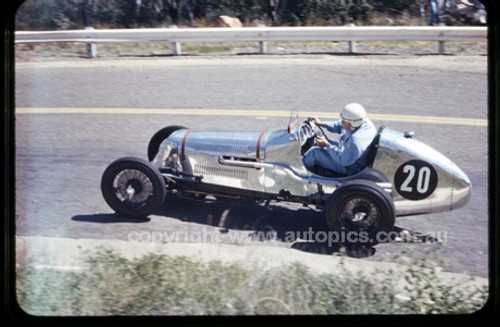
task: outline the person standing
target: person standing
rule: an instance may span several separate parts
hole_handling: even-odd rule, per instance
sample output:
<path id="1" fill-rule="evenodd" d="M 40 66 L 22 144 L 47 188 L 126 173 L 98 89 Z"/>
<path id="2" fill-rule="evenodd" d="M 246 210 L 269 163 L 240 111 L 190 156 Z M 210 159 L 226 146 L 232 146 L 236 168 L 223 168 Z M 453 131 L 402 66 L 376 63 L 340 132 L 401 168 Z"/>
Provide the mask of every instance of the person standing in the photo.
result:
<path id="1" fill-rule="evenodd" d="M 440 23 L 440 0 L 428 0 L 429 12 L 429 19 L 428 24 L 431 26 L 438 26 Z"/>

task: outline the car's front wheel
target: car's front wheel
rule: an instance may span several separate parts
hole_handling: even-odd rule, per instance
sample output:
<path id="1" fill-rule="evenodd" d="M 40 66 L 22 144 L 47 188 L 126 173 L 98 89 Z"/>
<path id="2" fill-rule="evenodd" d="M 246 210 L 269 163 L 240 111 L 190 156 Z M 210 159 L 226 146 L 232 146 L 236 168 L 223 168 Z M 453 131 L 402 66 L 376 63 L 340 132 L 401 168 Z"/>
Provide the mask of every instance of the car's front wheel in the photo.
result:
<path id="1" fill-rule="evenodd" d="M 391 196 L 382 188 L 373 182 L 361 180 L 353 180 L 343 184 L 333 193 L 328 201 L 326 208 L 326 218 L 327 224 L 331 231 L 339 233 L 336 237 L 342 243 L 374 244 L 379 243 L 382 239 L 387 238 L 389 232 L 393 229 L 395 222 L 395 209 Z"/>
<path id="2" fill-rule="evenodd" d="M 117 160 L 110 164 L 104 172 L 101 181 L 101 190 L 106 203 L 116 212 L 122 215 L 132 217 L 144 217 L 152 213 L 163 205 L 166 195 L 166 188 L 164 179 L 157 169 L 148 162 L 140 158 L 126 157 Z"/>

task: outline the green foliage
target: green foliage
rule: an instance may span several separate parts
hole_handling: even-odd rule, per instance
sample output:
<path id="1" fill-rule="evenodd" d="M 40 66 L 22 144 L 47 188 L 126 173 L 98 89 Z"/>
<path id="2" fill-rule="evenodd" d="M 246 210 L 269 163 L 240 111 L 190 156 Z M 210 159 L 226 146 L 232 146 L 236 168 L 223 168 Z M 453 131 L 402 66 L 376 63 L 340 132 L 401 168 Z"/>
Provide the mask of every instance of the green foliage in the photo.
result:
<path id="1" fill-rule="evenodd" d="M 76 1 L 58 0 L 27 0 L 18 9 L 16 16 L 16 29 L 21 30 L 48 30 L 72 28 L 80 27 L 82 26 L 78 26 L 81 13 L 80 8 Z"/>
<path id="2" fill-rule="evenodd" d="M 16 16 L 16 27 L 20 30 L 47 30 L 80 28 L 84 26 L 105 27 L 153 27 L 173 24 L 185 26 L 193 26 L 196 21 L 213 22 L 221 15 L 227 15 L 239 18 L 244 24 L 251 25 L 256 21 L 272 25 L 336 25 L 354 22 L 359 23 L 369 22 L 369 17 L 379 14 L 386 16 L 400 16 L 404 13 L 417 17 L 420 13 L 421 0 L 416 1 L 398 0 L 139 0 L 26 0 L 24 4 L 20 7 Z"/>
<path id="3" fill-rule="evenodd" d="M 412 15 L 417 16 L 420 14 L 420 7 L 423 6 L 426 0 L 418 0 L 414 1 L 402 0 L 375 0 L 371 2 L 375 9 L 382 12 L 391 12 L 397 14 L 401 14 L 405 12 L 411 13 Z"/>
<path id="4" fill-rule="evenodd" d="M 488 293 L 487 289 L 475 289 L 466 294 L 460 287 L 461 284 L 468 281 L 463 279 L 455 282 L 455 285 L 444 285 L 436 282 L 439 278 L 439 267 L 435 265 L 432 267 L 427 267 L 428 263 L 423 259 L 419 259 L 411 265 L 406 271 L 404 277 L 406 283 L 405 292 L 409 294 L 410 298 L 407 304 L 407 310 L 417 313 L 426 314 L 447 314 L 450 307 L 454 308 L 454 313 L 464 314 L 469 313 L 475 302 L 482 303 L 486 302 Z"/>
<path id="5" fill-rule="evenodd" d="M 426 270 L 424 261 L 408 268 L 403 274 L 389 271 L 369 275 L 361 272 L 354 274 L 341 264 L 341 272 L 334 274 L 317 274 L 300 264 L 289 264 L 278 268 L 266 269 L 262 267 L 246 268 L 237 264 L 228 264 L 216 261 L 207 263 L 197 262 L 184 257 L 169 257 L 153 254 L 129 260 L 112 251 L 101 250 L 88 256 L 87 269 L 80 272 L 60 271 L 27 267 L 17 270 L 17 301 L 25 311 L 34 315 L 238 315 L 287 314 L 392 314 L 451 313 L 470 313 L 479 309 L 484 302 L 487 294 L 486 290 L 475 290 L 471 293 L 465 292 L 456 286 L 442 284 L 435 272 Z M 401 291 L 397 285 L 400 279 L 407 280 L 406 300 L 397 299 Z"/>
<path id="6" fill-rule="evenodd" d="M 284 20 L 288 17 L 293 17 L 294 21 L 299 21 L 302 25 L 306 25 L 325 22 L 334 25 L 350 23 L 356 21 L 361 21 L 367 18 L 368 11 L 372 8 L 368 0 L 313 0 L 297 2 L 289 0 L 282 3 L 281 10 L 282 15 L 281 19 Z M 283 14 L 288 12 L 284 17 Z"/>

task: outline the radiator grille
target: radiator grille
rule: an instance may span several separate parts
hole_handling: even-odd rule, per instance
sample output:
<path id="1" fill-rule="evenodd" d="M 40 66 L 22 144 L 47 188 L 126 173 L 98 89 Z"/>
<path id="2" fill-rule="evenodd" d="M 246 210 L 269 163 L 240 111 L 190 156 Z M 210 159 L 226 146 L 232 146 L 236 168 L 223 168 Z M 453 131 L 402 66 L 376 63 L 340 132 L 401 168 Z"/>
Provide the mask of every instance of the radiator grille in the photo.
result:
<path id="1" fill-rule="evenodd" d="M 248 180 L 248 173 L 246 170 L 217 167 L 199 164 L 194 164 L 194 173 L 198 175 L 208 175 L 226 178 L 229 178 L 243 180 Z"/>
<path id="2" fill-rule="evenodd" d="M 245 154 L 252 152 L 249 146 L 245 144 L 225 144 L 217 143 L 219 144 L 209 143 L 197 143 L 192 145 L 194 151 L 202 152 L 206 153 L 215 154 L 229 154 L 227 153 Z"/>

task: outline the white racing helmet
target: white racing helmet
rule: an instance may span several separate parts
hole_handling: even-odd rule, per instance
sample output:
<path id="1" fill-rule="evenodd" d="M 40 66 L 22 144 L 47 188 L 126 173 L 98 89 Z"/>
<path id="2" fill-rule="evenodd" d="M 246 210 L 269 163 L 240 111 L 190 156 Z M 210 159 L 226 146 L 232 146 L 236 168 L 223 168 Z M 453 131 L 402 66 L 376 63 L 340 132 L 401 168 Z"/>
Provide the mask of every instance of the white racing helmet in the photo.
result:
<path id="1" fill-rule="evenodd" d="M 352 127 L 356 128 L 362 125 L 363 121 L 366 116 L 366 111 L 363 106 L 357 103 L 350 103 L 345 106 L 341 111 L 340 115 L 341 119 L 351 124 Z"/>

